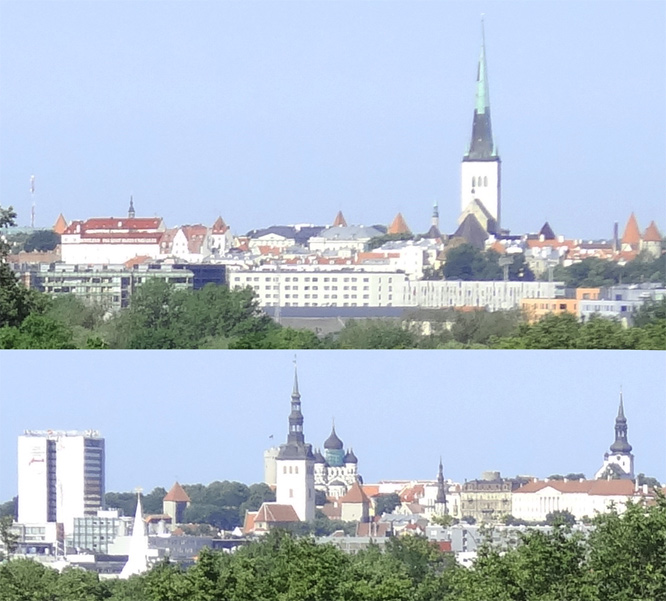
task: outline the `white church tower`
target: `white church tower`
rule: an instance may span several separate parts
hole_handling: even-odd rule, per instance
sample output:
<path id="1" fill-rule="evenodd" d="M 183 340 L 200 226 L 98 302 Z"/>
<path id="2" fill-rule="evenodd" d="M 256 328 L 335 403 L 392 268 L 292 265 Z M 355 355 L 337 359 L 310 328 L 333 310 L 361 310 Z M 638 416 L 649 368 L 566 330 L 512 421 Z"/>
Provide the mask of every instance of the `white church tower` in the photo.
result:
<path id="1" fill-rule="evenodd" d="M 604 458 L 604 463 L 595 476 L 595 479 L 634 479 L 634 457 L 632 453 L 632 446 L 628 443 L 627 434 L 627 421 L 624 413 L 622 393 L 620 393 L 620 402 L 617 416 L 615 422 L 615 440 L 610 447 L 610 452 L 605 453 Z"/>
<path id="2" fill-rule="evenodd" d="M 289 416 L 289 431 L 286 444 L 281 445 L 276 460 L 276 502 L 280 504 L 291 505 L 301 521 L 310 521 L 314 519 L 315 509 L 314 464 L 315 458 L 313 454 L 311 445 L 305 443 L 303 431 L 303 416 L 301 412 L 301 403 L 296 369 L 295 368 L 293 390 L 291 398 L 291 412 Z"/>
<path id="3" fill-rule="evenodd" d="M 460 224 L 468 214 L 475 215 L 489 233 L 499 233 L 501 207 L 500 203 L 501 163 L 492 135 L 489 93 L 485 51 L 485 39 L 482 20 L 482 43 L 477 73 L 476 96 L 471 143 L 462 161 L 461 174 L 461 215 L 459 219 Z"/>

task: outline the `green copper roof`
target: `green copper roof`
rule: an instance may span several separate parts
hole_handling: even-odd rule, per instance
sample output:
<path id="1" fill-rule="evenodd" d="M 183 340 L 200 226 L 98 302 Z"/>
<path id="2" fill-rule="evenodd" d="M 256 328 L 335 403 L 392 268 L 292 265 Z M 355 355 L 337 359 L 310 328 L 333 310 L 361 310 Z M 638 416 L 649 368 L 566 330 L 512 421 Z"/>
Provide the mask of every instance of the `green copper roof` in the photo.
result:
<path id="1" fill-rule="evenodd" d="M 478 66 L 477 77 L 476 102 L 475 108 L 478 114 L 482 114 L 486 112 L 486 109 L 490 107 L 489 92 L 485 51 L 485 35 L 483 29 L 483 20 L 482 22 L 482 43 Z"/>

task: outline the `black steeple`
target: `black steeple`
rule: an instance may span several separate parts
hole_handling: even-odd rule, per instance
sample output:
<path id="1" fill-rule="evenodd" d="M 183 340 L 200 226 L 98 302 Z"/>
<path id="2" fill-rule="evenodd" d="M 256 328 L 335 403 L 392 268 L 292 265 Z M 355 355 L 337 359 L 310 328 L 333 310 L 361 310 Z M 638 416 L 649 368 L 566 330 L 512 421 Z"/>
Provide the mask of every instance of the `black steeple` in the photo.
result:
<path id="1" fill-rule="evenodd" d="M 287 442 L 289 443 L 304 444 L 303 423 L 304 420 L 301 411 L 301 397 L 299 392 L 298 383 L 297 370 L 295 366 L 293 390 L 291 397 L 291 412 L 289 416 L 289 432 Z"/>
<path id="2" fill-rule="evenodd" d="M 467 161 L 484 160 L 498 160 L 497 150 L 493 142 L 490 109 L 489 91 L 485 51 L 485 38 L 482 20 L 482 40 L 481 51 L 477 71 L 476 100 L 473 121 L 473 128 L 470 146 L 463 160 Z"/>
<path id="3" fill-rule="evenodd" d="M 131 218 L 135 218 L 135 211 L 133 203 L 133 199 L 131 195 L 130 200 L 130 202 L 128 212 L 128 217 Z"/>
<path id="4" fill-rule="evenodd" d="M 441 457 L 440 458 L 439 467 L 437 479 L 437 490 L 436 503 L 444 504 L 445 508 L 447 503 L 445 483 L 443 473 L 443 467 Z"/>
<path id="5" fill-rule="evenodd" d="M 281 445 L 278 455 L 278 459 L 314 459 L 311 445 L 305 443 L 303 428 L 304 419 L 301 410 L 301 396 L 299 391 L 297 371 L 295 366 L 293 388 L 291 398 L 291 410 L 289 416 L 289 430 L 286 444 Z"/>
<path id="6" fill-rule="evenodd" d="M 610 446 L 611 453 L 630 453 L 633 447 L 628 443 L 627 436 L 627 421 L 624 413 L 622 393 L 620 393 L 620 400 L 618 414 L 615 421 L 615 442 Z"/>

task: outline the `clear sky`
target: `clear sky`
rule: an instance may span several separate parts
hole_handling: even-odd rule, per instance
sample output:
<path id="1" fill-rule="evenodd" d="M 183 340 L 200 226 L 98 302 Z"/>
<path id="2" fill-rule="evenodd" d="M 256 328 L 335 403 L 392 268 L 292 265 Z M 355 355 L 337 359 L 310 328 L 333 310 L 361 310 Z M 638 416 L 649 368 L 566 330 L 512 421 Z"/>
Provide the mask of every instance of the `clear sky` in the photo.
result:
<path id="1" fill-rule="evenodd" d="M 139 216 L 162 215 L 168 226 L 202 222 L 210 225 L 220 214 L 236 233 L 277 223 L 331 223 L 340 208 L 350 224 L 389 223 L 400 210 L 414 232 L 427 231 L 433 202 L 439 201 L 442 231 L 454 231 L 460 203 L 459 163 L 471 135 L 476 71 L 481 37 L 480 16 L 484 12 L 493 127 L 503 162 L 503 225 L 515 233 L 536 232 L 547 218 L 556 233 L 585 238 L 610 237 L 615 220 L 623 227 L 633 209 L 643 230 L 653 218 L 666 231 L 666 3 L 659 1 L 422 1 L 319 2 L 315 1 L 228 2 L 50 1 L 1 0 L 0 5 L 0 205 L 15 205 L 21 226 L 30 223 L 29 176 L 36 175 L 37 226 L 51 226 L 61 211 L 68 220 L 125 214 L 132 193 Z"/>
<path id="2" fill-rule="evenodd" d="M 340 439 L 359 457 L 359 470 L 368 484 L 383 479 L 435 478 L 441 454 L 446 476 L 461 481 L 478 477 L 483 470 L 500 470 L 504 475 L 529 474 L 545 478 L 554 473 L 582 472 L 592 478 L 614 438 L 614 425 L 621 385 L 636 469 L 666 482 L 666 456 L 664 449 L 666 413 L 666 352 L 598 351 L 301 351 L 297 356 L 306 441 L 320 447 L 329 435 L 333 416 Z M 182 483 L 206 483 L 227 479 L 251 483 L 263 480 L 263 450 L 286 440 L 293 378 L 293 353 L 286 351 L 160 351 L 4 352 L 0 354 L 0 502 L 16 494 L 16 438 L 26 429 L 99 429 L 106 440 L 107 491 L 170 487 L 177 478 Z"/>

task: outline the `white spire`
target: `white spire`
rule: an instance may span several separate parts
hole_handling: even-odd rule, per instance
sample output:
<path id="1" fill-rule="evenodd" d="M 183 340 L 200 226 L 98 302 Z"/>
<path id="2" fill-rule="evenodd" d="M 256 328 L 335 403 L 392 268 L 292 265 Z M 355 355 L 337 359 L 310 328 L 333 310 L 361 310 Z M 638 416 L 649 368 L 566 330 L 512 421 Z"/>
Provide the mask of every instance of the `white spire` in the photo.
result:
<path id="1" fill-rule="evenodd" d="M 119 576 L 122 579 L 126 579 L 133 575 L 143 573 L 148 570 L 148 540 L 142 515 L 140 493 L 137 493 L 137 504 L 129 550 L 128 559 Z"/>

